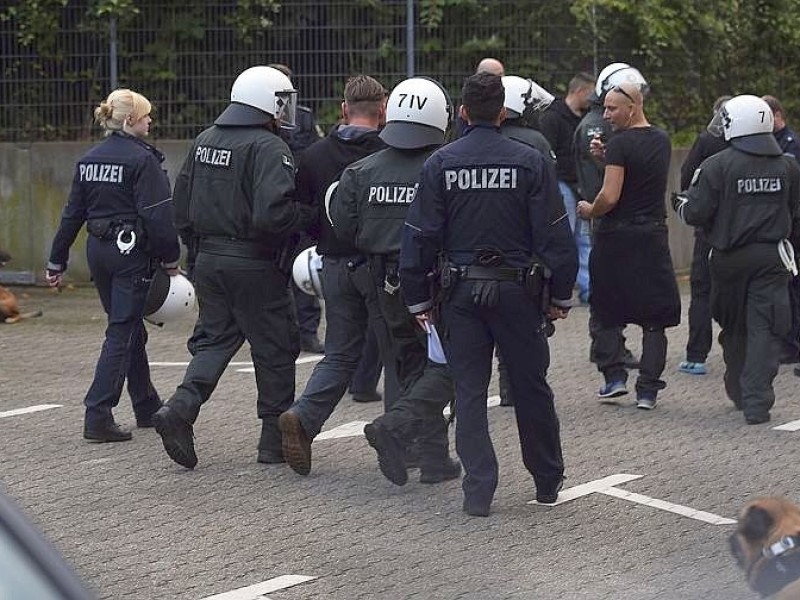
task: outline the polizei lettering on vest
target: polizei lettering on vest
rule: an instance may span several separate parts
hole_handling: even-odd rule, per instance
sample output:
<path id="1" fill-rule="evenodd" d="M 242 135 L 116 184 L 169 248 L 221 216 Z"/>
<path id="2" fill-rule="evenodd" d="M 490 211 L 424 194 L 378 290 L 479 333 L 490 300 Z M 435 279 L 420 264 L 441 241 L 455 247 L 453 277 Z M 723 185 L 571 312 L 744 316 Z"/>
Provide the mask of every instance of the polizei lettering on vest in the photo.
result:
<path id="1" fill-rule="evenodd" d="M 416 190 L 416 186 L 410 187 L 406 186 L 388 185 L 383 185 L 379 186 L 371 186 L 369 192 L 368 203 L 373 204 L 409 204 L 413 201 Z"/>
<path id="2" fill-rule="evenodd" d="M 782 182 L 780 177 L 762 177 L 760 178 L 754 177 L 752 178 L 743 178 L 737 179 L 737 193 L 742 194 L 775 193 L 782 191 Z"/>
<path id="3" fill-rule="evenodd" d="M 122 183 L 123 173 L 123 166 L 118 164 L 88 163 L 90 164 L 79 164 L 79 179 L 83 182 L 99 182 Z"/>
<path id="4" fill-rule="evenodd" d="M 447 169 L 444 172 L 446 190 L 452 190 L 454 185 L 461 190 L 478 189 L 517 189 L 517 167 L 503 167 L 498 168 Z"/>
<path id="5" fill-rule="evenodd" d="M 195 162 L 197 162 L 213 166 L 222 167 L 226 168 L 230 166 L 231 150 L 202 146 L 197 146 L 195 154 Z"/>

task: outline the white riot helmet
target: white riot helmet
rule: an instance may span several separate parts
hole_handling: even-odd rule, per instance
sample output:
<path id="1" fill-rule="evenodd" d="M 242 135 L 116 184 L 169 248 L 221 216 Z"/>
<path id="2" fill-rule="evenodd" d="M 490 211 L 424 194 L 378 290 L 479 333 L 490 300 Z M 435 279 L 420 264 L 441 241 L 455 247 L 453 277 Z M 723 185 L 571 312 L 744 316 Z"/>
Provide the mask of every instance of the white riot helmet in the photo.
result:
<path id="1" fill-rule="evenodd" d="M 649 85 L 639 70 L 633 67 L 627 67 L 615 71 L 608 76 L 605 83 L 606 87 L 604 92 L 608 92 L 615 87 L 625 83 L 637 86 L 641 92 L 643 96 L 646 96 L 649 90 Z"/>
<path id="2" fill-rule="evenodd" d="M 392 90 L 387 103 L 386 124 L 379 137 L 391 147 L 402 149 L 414 149 L 443 144 L 445 140 L 445 133 L 449 125 L 452 109 L 447 93 L 439 83 L 431 79 L 423 77 L 417 77 L 404 80 Z"/>
<path id="3" fill-rule="evenodd" d="M 505 91 L 504 105 L 507 110 L 508 118 L 513 119 L 520 118 L 538 110 L 544 110 L 554 101 L 554 96 L 530 79 L 526 79 L 518 76 L 503 76 L 502 81 Z"/>
<path id="4" fill-rule="evenodd" d="M 322 267 L 322 257 L 316 251 L 316 246 L 312 246 L 302 251 L 295 259 L 292 268 L 292 275 L 294 282 L 301 291 L 309 295 L 316 296 L 321 299 L 323 298 L 323 291 L 321 283 L 320 274 Z"/>
<path id="5" fill-rule="evenodd" d="M 267 124 L 271 119 L 279 120 L 284 124 L 291 126 L 295 124 L 297 93 L 288 77 L 276 68 L 265 66 L 256 66 L 243 71 L 234 82 L 231 89 L 231 103 L 216 119 L 215 124 L 227 126 L 257 126 Z"/>
<path id="6" fill-rule="evenodd" d="M 597 79 L 595 87 L 595 94 L 598 99 L 602 98 L 605 92 L 607 92 L 610 87 L 608 84 L 609 77 L 614 73 L 622 69 L 630 68 L 630 64 L 618 62 L 619 63 L 612 63 L 603 68 L 600 72 Z"/>
<path id="7" fill-rule="evenodd" d="M 153 275 L 145 304 L 144 319 L 151 323 L 160 326 L 181 318 L 193 310 L 195 303 L 195 290 L 191 282 L 182 274 L 171 276 L 159 267 Z"/>
<path id="8" fill-rule="evenodd" d="M 783 153 L 773 135 L 774 116 L 768 104 L 762 99 L 753 95 L 739 95 L 728 100 L 715 115 L 707 128 L 709 132 L 717 137 L 723 137 L 725 141 L 730 141 L 732 145 L 745 152 L 760 155 L 776 156 Z"/>

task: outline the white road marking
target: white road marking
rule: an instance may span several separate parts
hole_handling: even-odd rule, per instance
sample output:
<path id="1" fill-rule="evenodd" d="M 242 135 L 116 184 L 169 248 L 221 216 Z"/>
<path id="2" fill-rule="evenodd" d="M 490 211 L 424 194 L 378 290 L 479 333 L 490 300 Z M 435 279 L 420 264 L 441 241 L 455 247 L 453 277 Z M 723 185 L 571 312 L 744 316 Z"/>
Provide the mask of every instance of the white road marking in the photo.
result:
<path id="1" fill-rule="evenodd" d="M 0 412 L 0 418 L 3 418 L 32 413 L 62 407 L 60 404 L 44 404 L 42 405 L 37 405 L 23 408 Z"/>
<path id="2" fill-rule="evenodd" d="M 500 395 L 496 396 L 492 396 L 487 398 L 487 407 L 499 406 L 500 402 Z M 443 412 L 444 416 L 450 416 L 450 407 L 449 405 L 444 408 Z"/>
<path id="3" fill-rule="evenodd" d="M 322 432 L 314 438 L 314 441 L 350 437 L 362 436 L 364 426 L 369 422 L 363 421 L 353 421 L 323 432 Z"/>
<path id="4" fill-rule="evenodd" d="M 800 420 L 796 420 L 784 424 L 779 426 L 773 427 L 773 430 L 788 431 L 793 432 L 800 431 Z"/>
<path id="5" fill-rule="evenodd" d="M 558 501 L 550 506 L 554 506 L 594 493 L 598 493 L 614 497 L 635 503 L 670 512 L 714 525 L 736 524 L 736 520 L 727 518 L 711 513 L 672 503 L 640 494 L 619 489 L 614 486 L 641 478 L 641 475 L 618 474 L 569 488 L 559 493 Z M 535 500 L 527 504 L 538 504 Z"/>
<path id="6" fill-rule="evenodd" d="M 291 587 L 317 578 L 301 575 L 284 575 L 260 583 L 215 595 L 203 598 L 202 600 L 262 600 L 264 594 Z"/>
<path id="7" fill-rule="evenodd" d="M 233 361 L 228 364 L 229 367 L 242 367 L 237 369 L 237 372 L 251 373 L 255 371 L 251 361 Z M 148 364 L 152 367 L 187 367 L 190 363 L 187 361 L 170 362 L 168 361 L 155 361 Z M 323 355 L 318 355 L 307 355 L 299 357 L 294 364 L 304 364 L 317 362 L 323 359 Z"/>
<path id="8" fill-rule="evenodd" d="M 670 512 L 714 525 L 720 525 L 735 524 L 736 520 L 731 519 L 719 516 L 715 514 L 690 508 L 685 506 L 668 502 L 643 495 L 611 487 L 600 491 L 600 493 L 647 506 Z"/>

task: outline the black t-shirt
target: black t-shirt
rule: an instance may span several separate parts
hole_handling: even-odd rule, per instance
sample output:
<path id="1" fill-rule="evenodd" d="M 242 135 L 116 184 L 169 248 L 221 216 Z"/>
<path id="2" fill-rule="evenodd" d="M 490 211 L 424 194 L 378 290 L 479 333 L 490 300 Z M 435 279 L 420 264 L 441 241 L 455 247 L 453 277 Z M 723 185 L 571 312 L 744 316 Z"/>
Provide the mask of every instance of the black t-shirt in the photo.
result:
<path id="1" fill-rule="evenodd" d="M 624 180 L 619 201 L 615 208 L 605 216 L 612 220 L 619 220 L 637 217 L 648 217 L 658 220 L 666 219 L 665 197 L 671 154 L 671 143 L 665 131 L 649 126 L 620 131 L 611 137 L 607 145 L 605 155 L 606 164 L 624 167 Z"/>

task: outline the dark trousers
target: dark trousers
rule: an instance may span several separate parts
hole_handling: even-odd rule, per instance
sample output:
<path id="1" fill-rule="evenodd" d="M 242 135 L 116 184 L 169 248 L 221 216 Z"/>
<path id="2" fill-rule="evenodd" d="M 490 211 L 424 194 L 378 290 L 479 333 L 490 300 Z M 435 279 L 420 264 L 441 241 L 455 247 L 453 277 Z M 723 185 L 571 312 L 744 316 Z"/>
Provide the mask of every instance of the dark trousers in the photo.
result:
<path id="1" fill-rule="evenodd" d="M 104 342 L 96 365 L 94 379 L 85 397 L 85 425 L 89 428 L 103 427 L 113 421 L 112 409 L 118 405 L 122 389 L 126 378 L 134 412 L 138 418 L 146 418 L 161 406 L 161 401 L 151 382 L 148 359 L 145 348 L 147 335 L 142 318 L 146 296 L 149 287 L 150 261 L 142 251 L 135 249 L 128 255 L 121 255 L 114 241 L 102 240 L 90 236 L 87 241 L 87 257 L 91 273 L 103 307 L 108 319 Z"/>
<path id="2" fill-rule="evenodd" d="M 715 252 L 710 262 L 712 278 L 712 312 L 722 329 L 719 340 L 722 346 L 726 370 L 724 378 L 727 394 L 737 407 L 744 411 L 745 417 L 759 418 L 771 409 L 775 401 L 773 382 L 778 371 L 780 347 L 791 326 L 791 311 L 788 290 L 789 275 L 779 259 L 776 244 L 754 244 L 727 253 Z"/>
<path id="3" fill-rule="evenodd" d="M 563 477 L 563 462 L 558 419 L 553 400 L 553 394 L 546 377 L 550 359 L 547 338 L 539 326 L 542 318 L 537 305 L 527 295 L 522 286 L 509 282 L 500 282 L 499 299 L 494 308 L 479 307 L 472 302 L 471 282 L 459 282 L 441 310 L 445 328 L 445 344 L 451 372 L 456 385 L 456 449 L 466 471 L 462 484 L 465 496 L 471 502 L 487 506 L 492 501 L 498 478 L 498 464 L 489 433 L 486 400 L 492 369 L 492 354 L 496 342 L 506 362 L 510 381 L 524 465 L 533 476 L 537 488 L 551 491 Z"/>
<path id="4" fill-rule="evenodd" d="M 399 289 L 392 295 L 383 289 L 384 271 L 380 266 L 380 259 L 375 259 L 372 270 L 377 288 L 378 305 L 388 330 L 391 353 L 394 359 L 400 387 L 400 398 L 385 414 L 377 419 L 408 449 L 416 440 L 420 467 L 426 469 L 438 469 L 449 459 L 447 424 L 442 411 L 454 398 L 454 386 L 446 367 L 429 361 L 427 357 L 427 337 L 408 310 Z"/>
<path id="5" fill-rule="evenodd" d="M 376 289 L 364 257 L 338 257 L 324 256 L 321 277 L 325 295 L 326 334 L 325 339 L 325 356 L 315 367 L 302 395 L 291 409 L 297 414 L 309 438 L 315 437 L 340 401 L 350 384 L 364 349 L 368 324 L 372 323 L 385 364 L 384 402 L 387 407 L 398 399 L 397 380 L 391 361 L 387 357 L 388 344 L 385 325 L 382 321 L 377 304 Z"/>
<path id="6" fill-rule="evenodd" d="M 369 323 L 361 356 L 348 389 L 351 394 L 370 394 L 375 392 L 383 367 L 380 349 L 378 343 L 378 335 L 375 331 L 375 323 Z"/>
<path id="7" fill-rule="evenodd" d="M 710 304 L 711 279 L 709 270 L 708 255 L 711 248 L 703 236 L 696 235 L 694 245 L 690 279 L 691 298 L 688 312 L 689 326 L 689 336 L 686 348 L 686 358 L 687 362 L 705 363 L 712 344 L 712 322 Z"/>
<path id="8" fill-rule="evenodd" d="M 294 397 L 295 379 L 295 361 L 299 353 L 299 338 L 290 307 L 286 276 L 278 270 L 272 261 L 216 255 L 201 251 L 196 258 L 195 283 L 202 334 L 194 337 L 194 354 L 182 381 L 168 403 L 187 422 L 194 423 L 201 407 L 209 398 L 230 361 L 246 340 L 249 344 L 255 371 L 257 390 L 257 416 L 263 420 L 263 431 L 273 432 L 273 451 L 280 449 L 280 435 L 277 425 L 277 417 L 291 406 Z"/>
<path id="9" fill-rule="evenodd" d="M 321 318 L 321 310 L 319 301 L 316 297 L 297 290 L 295 285 L 292 282 L 289 287 L 293 302 L 298 329 L 301 336 L 316 336 L 319 326 Z"/>
<path id="10" fill-rule="evenodd" d="M 590 359 L 603 374 L 606 382 L 617 381 L 627 382 L 628 372 L 624 362 L 625 349 L 625 339 L 622 333 L 622 328 L 616 325 L 608 326 L 600 322 L 596 316 L 590 313 L 589 329 L 591 338 Z M 666 387 L 666 383 L 660 379 L 666 365 L 667 339 L 663 327 L 646 327 L 642 326 L 642 352 L 636 386 L 637 393 L 655 394 Z"/>

